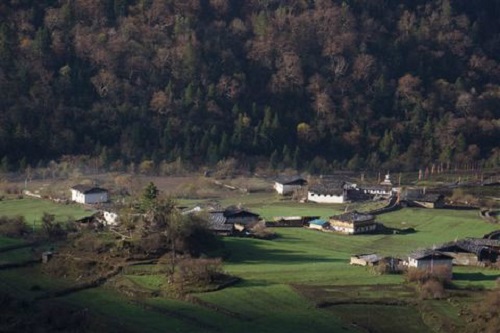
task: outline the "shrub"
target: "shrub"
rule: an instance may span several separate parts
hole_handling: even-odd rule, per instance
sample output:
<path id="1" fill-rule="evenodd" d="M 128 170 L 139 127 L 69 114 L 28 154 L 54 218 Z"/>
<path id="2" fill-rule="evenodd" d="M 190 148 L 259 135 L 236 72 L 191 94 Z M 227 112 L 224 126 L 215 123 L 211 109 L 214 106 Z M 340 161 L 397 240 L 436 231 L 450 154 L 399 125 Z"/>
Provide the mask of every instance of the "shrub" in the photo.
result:
<path id="1" fill-rule="evenodd" d="M 30 229 L 25 221 L 24 217 L 20 216 L 9 218 L 3 215 L 0 219 L 0 234 L 9 237 L 21 237 L 26 235 L 30 233 Z"/>
<path id="2" fill-rule="evenodd" d="M 420 289 L 420 296 L 424 299 L 441 299 L 445 297 L 446 295 L 445 289 L 442 283 L 439 281 L 432 279 L 431 279 L 422 284 L 421 288 Z"/>
<path id="3" fill-rule="evenodd" d="M 275 233 L 271 231 L 265 226 L 265 222 L 258 222 L 251 230 L 252 232 L 255 237 L 263 239 L 272 239 L 276 237 L 276 233 Z"/>
<path id="4" fill-rule="evenodd" d="M 434 267 L 432 271 L 427 269 L 409 268 L 405 274 L 405 278 L 407 282 L 416 282 L 420 284 L 424 284 L 426 282 L 430 280 L 435 280 L 439 282 L 443 285 L 450 282 L 450 277 L 451 278 L 449 269 L 446 267 L 438 266 Z"/>
<path id="5" fill-rule="evenodd" d="M 214 282 L 221 276 L 223 272 L 222 267 L 223 267 L 221 258 L 211 258 L 209 259 L 186 259 L 179 262 L 177 268 L 178 268 L 177 272 L 179 279 L 177 279 L 189 284 L 207 285 Z"/>

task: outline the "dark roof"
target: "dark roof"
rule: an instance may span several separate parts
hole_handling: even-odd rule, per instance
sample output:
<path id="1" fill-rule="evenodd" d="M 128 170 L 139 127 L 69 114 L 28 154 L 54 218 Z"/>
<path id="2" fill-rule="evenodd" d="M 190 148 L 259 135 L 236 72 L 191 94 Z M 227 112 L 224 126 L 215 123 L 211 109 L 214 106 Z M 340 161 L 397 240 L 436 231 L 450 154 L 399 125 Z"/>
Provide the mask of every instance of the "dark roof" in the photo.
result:
<path id="1" fill-rule="evenodd" d="M 228 223 L 228 218 L 242 216 L 246 216 L 259 217 L 259 215 L 245 210 L 232 207 L 228 207 L 226 210 L 220 211 L 213 211 L 209 212 L 208 223 L 209 229 L 214 230 L 222 230 L 229 231 L 233 229 L 233 223 Z"/>
<path id="2" fill-rule="evenodd" d="M 443 258 L 452 260 L 454 258 L 441 252 L 436 250 L 429 249 L 425 249 L 425 250 L 416 251 L 410 254 L 409 255 L 410 258 L 417 260 L 433 259 L 438 258 Z"/>
<path id="3" fill-rule="evenodd" d="M 419 189 L 409 189 L 403 194 L 402 199 L 403 200 L 417 201 L 424 202 L 435 202 L 443 198 L 445 196 L 444 195 L 437 193 L 424 193 L 424 191 Z"/>
<path id="4" fill-rule="evenodd" d="M 346 183 L 345 181 L 328 181 L 310 187 L 308 192 L 310 192 L 322 195 L 342 195 L 344 192 L 344 187 Z"/>
<path id="5" fill-rule="evenodd" d="M 232 207 L 228 207 L 223 211 L 222 212 L 225 218 L 229 217 L 246 216 L 250 216 L 259 217 L 259 214 L 253 213 L 247 210 L 239 208 Z"/>
<path id="6" fill-rule="evenodd" d="M 356 211 L 350 211 L 352 212 L 347 212 L 340 215 L 331 216 L 330 218 L 333 219 L 348 222 L 360 222 L 369 221 L 374 219 L 374 215 L 364 213 L 360 213 Z"/>
<path id="7" fill-rule="evenodd" d="M 89 185 L 83 185 L 79 184 L 81 185 L 76 185 L 71 188 L 82 193 L 87 194 L 98 193 L 109 192 L 105 189 Z"/>
<path id="8" fill-rule="evenodd" d="M 492 239 L 496 240 L 500 239 L 500 230 L 495 230 L 497 231 L 494 231 L 483 236 L 484 239 Z"/>
<path id="9" fill-rule="evenodd" d="M 307 184 L 307 180 L 299 176 L 281 176 L 274 180 L 278 183 L 286 185 L 302 185 Z"/>
<path id="10" fill-rule="evenodd" d="M 500 251 L 500 240 L 491 239 L 471 238 L 466 238 L 458 240 L 441 244 L 437 246 L 435 246 L 435 250 L 439 251 L 448 252 L 462 252 L 473 253 L 479 257 L 481 257 L 483 253 L 488 251 L 494 248 L 498 248 Z M 433 251 L 428 249 L 423 251 Z"/>

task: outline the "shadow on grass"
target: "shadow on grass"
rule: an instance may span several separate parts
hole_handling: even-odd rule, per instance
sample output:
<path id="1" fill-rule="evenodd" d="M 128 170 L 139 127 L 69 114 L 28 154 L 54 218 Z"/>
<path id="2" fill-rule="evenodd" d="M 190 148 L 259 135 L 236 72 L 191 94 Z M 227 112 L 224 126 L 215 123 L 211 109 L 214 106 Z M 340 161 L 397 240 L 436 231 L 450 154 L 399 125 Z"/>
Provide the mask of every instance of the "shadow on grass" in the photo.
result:
<path id="1" fill-rule="evenodd" d="M 490 281 L 494 281 L 500 278 L 500 274 L 488 275 L 486 275 L 480 272 L 454 272 L 453 275 L 453 281 L 469 281 L 473 282 Z"/>
<path id="2" fill-rule="evenodd" d="M 307 263 L 330 262 L 337 262 L 342 260 L 319 255 L 313 255 L 304 252 L 272 248 L 266 248 L 262 242 L 249 239 L 239 239 L 235 241 L 226 242 L 227 262 L 232 263 L 259 264 L 267 263 L 294 264 Z M 274 242 L 272 241 L 264 241 L 267 242 Z"/>
<path id="3" fill-rule="evenodd" d="M 239 288 L 258 287 L 266 287 L 277 284 L 268 280 L 260 279 L 239 279 L 241 280 L 237 283 L 231 286 L 231 288 Z"/>

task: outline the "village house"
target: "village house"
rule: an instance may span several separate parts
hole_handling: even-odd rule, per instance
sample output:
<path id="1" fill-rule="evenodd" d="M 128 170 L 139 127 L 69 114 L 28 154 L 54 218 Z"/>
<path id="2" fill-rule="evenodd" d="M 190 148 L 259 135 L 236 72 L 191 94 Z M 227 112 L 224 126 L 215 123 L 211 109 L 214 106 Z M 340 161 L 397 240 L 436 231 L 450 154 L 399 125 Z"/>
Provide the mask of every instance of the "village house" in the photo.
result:
<path id="1" fill-rule="evenodd" d="M 436 250 L 422 250 L 409 254 L 407 264 L 408 268 L 414 268 L 422 270 L 430 271 L 431 273 L 446 274 L 450 279 L 452 276 L 452 272 L 453 258 L 446 254 Z"/>
<path id="2" fill-rule="evenodd" d="M 351 256 L 350 260 L 350 264 L 352 265 L 367 266 L 373 266 L 378 264 L 378 263 L 384 258 L 374 253 L 370 254 L 363 254 L 355 255 Z"/>
<path id="3" fill-rule="evenodd" d="M 300 177 L 296 176 L 288 177 L 284 176 L 279 178 L 275 181 L 274 188 L 279 194 L 284 195 L 292 193 L 295 191 L 300 189 L 307 185 L 307 180 L 304 179 Z"/>
<path id="4" fill-rule="evenodd" d="M 347 195 L 347 191 L 351 188 L 350 184 L 344 181 L 329 181 L 319 184 L 315 185 L 309 188 L 307 200 L 311 202 L 322 203 L 343 203 L 348 200 Z"/>
<path id="5" fill-rule="evenodd" d="M 108 201 L 108 191 L 105 189 L 93 186 L 85 185 L 76 185 L 71 188 L 71 200 L 83 204 L 93 204 L 104 203 Z"/>
<path id="6" fill-rule="evenodd" d="M 273 218 L 273 221 L 266 221 L 266 226 L 271 227 L 300 227 L 307 226 L 310 221 L 321 218 L 319 217 L 321 216 L 278 216 Z"/>
<path id="7" fill-rule="evenodd" d="M 500 241 L 491 239 L 467 238 L 447 243 L 437 246 L 435 249 L 453 258 L 453 265 L 474 266 L 484 266 L 488 263 L 493 263 L 497 262 L 500 252 Z"/>
<path id="8" fill-rule="evenodd" d="M 229 207 L 224 210 L 220 211 L 213 211 L 209 212 L 209 216 L 208 223 L 209 229 L 219 234 L 227 235 L 231 234 L 235 231 L 242 231 L 246 229 L 250 228 L 260 221 L 260 217 L 259 215 L 243 209 Z"/>
<path id="9" fill-rule="evenodd" d="M 350 211 L 352 212 L 347 212 L 340 215 L 332 216 L 330 217 L 329 222 L 331 230 L 346 234 L 355 234 L 368 233 L 376 231 L 377 227 L 377 223 L 375 221 L 375 216 L 370 214 L 360 213 L 356 211 Z"/>
<path id="10" fill-rule="evenodd" d="M 408 189 L 401 194 L 400 200 L 401 204 L 405 206 L 425 208 L 441 208 L 445 206 L 444 195 L 436 193 L 426 193 L 426 189 Z"/>

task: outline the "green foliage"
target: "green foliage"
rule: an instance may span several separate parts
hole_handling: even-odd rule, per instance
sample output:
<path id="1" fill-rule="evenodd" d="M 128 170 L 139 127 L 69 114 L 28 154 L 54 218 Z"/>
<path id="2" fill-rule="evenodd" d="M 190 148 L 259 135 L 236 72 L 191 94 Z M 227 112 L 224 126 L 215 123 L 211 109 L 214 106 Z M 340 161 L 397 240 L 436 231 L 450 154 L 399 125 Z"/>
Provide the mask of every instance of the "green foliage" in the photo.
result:
<path id="1" fill-rule="evenodd" d="M 155 205 L 158 197 L 159 191 L 155 184 L 151 181 L 144 189 L 142 194 L 141 201 L 141 207 L 142 211 L 146 212 L 154 208 Z"/>

